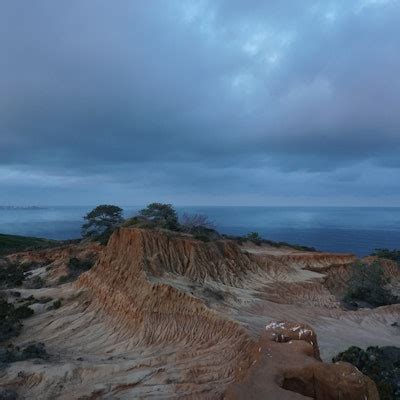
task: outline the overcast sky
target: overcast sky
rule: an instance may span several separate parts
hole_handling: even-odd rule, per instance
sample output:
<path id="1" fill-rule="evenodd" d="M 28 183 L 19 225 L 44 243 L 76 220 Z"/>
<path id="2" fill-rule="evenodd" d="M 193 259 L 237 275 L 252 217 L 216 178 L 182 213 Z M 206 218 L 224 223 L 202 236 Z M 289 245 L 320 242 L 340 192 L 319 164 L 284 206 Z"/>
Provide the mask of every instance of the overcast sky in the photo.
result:
<path id="1" fill-rule="evenodd" d="M 400 205 L 400 2 L 393 0 L 300 0 L 212 0 L 208 1 L 118 0 L 3 0 L 0 6 L 0 204 L 35 205 L 77 204 L 88 205 L 109 202 L 124 205 L 143 204 L 152 201 L 172 202 L 177 205 Z"/>

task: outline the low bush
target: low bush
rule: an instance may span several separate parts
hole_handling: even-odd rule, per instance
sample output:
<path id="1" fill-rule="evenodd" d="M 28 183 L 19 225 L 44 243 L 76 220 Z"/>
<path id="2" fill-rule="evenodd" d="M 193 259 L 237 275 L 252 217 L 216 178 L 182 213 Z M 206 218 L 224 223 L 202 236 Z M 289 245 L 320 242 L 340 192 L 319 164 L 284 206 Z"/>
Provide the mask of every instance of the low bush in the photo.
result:
<path id="1" fill-rule="evenodd" d="M 210 240 L 209 236 L 202 234 L 194 234 L 193 237 L 194 239 L 199 240 L 205 242 L 209 242 L 211 239 Z"/>
<path id="2" fill-rule="evenodd" d="M 37 289 L 41 288 L 45 286 L 45 281 L 39 276 L 37 275 L 32 278 L 26 281 L 25 286 L 30 289 Z"/>
<path id="3" fill-rule="evenodd" d="M 87 259 L 82 260 L 75 257 L 71 257 L 68 263 L 68 273 L 65 275 L 61 276 L 58 280 L 58 284 L 62 284 L 73 281 L 74 280 L 78 278 L 82 273 L 87 271 L 91 269 L 94 264 L 95 263 L 91 260 Z"/>
<path id="4" fill-rule="evenodd" d="M 391 346 L 385 347 L 368 347 L 366 351 L 354 346 L 339 354 L 331 360 L 334 362 L 341 361 L 348 362 L 354 365 L 363 373 L 375 381 L 378 389 L 381 400 L 394 400 L 400 398 L 400 348 Z"/>
<path id="5" fill-rule="evenodd" d="M 257 232 L 251 232 L 246 235 L 246 239 L 252 242 L 257 245 L 261 245 L 263 240 L 259 233 Z"/>
<path id="6" fill-rule="evenodd" d="M 220 239 L 221 237 L 219 233 L 214 229 L 205 227 L 201 227 L 200 226 L 193 228 L 190 232 L 193 236 L 196 239 L 201 240 L 206 242 Z"/>
<path id="7" fill-rule="evenodd" d="M 140 228 L 143 229 L 153 229 L 157 228 L 157 223 L 152 221 L 145 217 L 141 216 L 133 216 L 135 217 L 128 218 L 122 225 L 122 227 Z"/>
<path id="8" fill-rule="evenodd" d="M 0 400 L 17 400 L 18 398 L 18 394 L 15 390 L 4 388 L 0 388 Z"/>
<path id="9" fill-rule="evenodd" d="M 5 255 L 22 251 L 42 249 L 56 246 L 60 244 L 60 242 L 53 240 L 44 239 L 32 237 L 27 237 L 14 235 L 0 234 L 0 255 Z"/>
<path id="10" fill-rule="evenodd" d="M 73 276 L 69 274 L 68 275 L 64 275 L 59 278 L 58 280 L 58 284 L 62 284 L 70 282 L 73 280 Z"/>
<path id="11" fill-rule="evenodd" d="M 25 278 L 25 274 L 23 270 L 20 266 L 8 263 L 7 262 L 5 266 L 0 267 L 0 286 L 4 288 L 9 288 L 21 286 Z"/>
<path id="12" fill-rule="evenodd" d="M 52 310 L 59 309 L 61 307 L 62 303 L 60 299 L 55 300 L 48 308 L 47 306 L 47 310 Z"/>
<path id="13" fill-rule="evenodd" d="M 225 299 L 224 292 L 221 291 L 214 288 L 209 287 L 205 287 L 203 290 L 203 294 L 206 298 L 215 300 L 219 301 L 223 301 Z"/>
<path id="14" fill-rule="evenodd" d="M 29 344 L 24 348 L 22 350 L 22 357 L 25 359 L 39 358 L 40 359 L 47 359 L 48 355 L 46 351 L 44 343 L 38 342 L 40 343 L 33 343 Z"/>
<path id="15" fill-rule="evenodd" d="M 360 263 L 356 263 L 352 268 L 352 274 L 348 283 L 348 287 L 344 297 L 344 301 L 350 304 L 357 304 L 357 302 L 364 302 L 372 306 L 379 306 L 397 303 L 398 302 L 398 298 L 392 294 L 386 286 L 389 282 L 388 278 L 384 276 L 384 271 L 378 262 L 375 262 L 370 265 Z"/>
<path id="16" fill-rule="evenodd" d="M 10 339 L 12 337 L 19 335 L 22 327 L 23 326 L 21 320 L 30 317 L 34 313 L 32 309 L 29 308 L 27 304 L 20 306 L 16 307 L 11 303 L 7 302 L 7 300 L 2 296 L 0 296 L 0 342 Z"/>
<path id="17" fill-rule="evenodd" d="M 377 248 L 379 249 L 375 249 L 374 253 L 370 254 L 377 257 L 391 260 L 396 262 L 400 264 L 400 250 L 391 250 L 384 248 Z"/>
<path id="18" fill-rule="evenodd" d="M 9 363 L 31 359 L 48 359 L 48 354 L 43 343 L 39 342 L 35 342 L 25 345 L 22 349 L 18 346 L 10 345 L 5 348 L 0 348 L 0 362 L 8 364 Z"/>
<path id="19" fill-rule="evenodd" d="M 31 270 L 39 268 L 51 262 L 47 260 L 43 262 L 34 262 L 36 261 L 27 262 L 20 264 L 20 268 L 25 272 L 31 271 Z"/>
<path id="20" fill-rule="evenodd" d="M 282 247 L 287 247 L 301 251 L 314 252 L 318 251 L 313 247 L 305 246 L 304 245 L 292 244 L 282 241 L 278 242 L 262 238 L 257 232 L 252 232 L 246 236 L 242 236 L 222 235 L 225 239 L 233 240 L 240 245 L 243 245 L 247 240 L 254 241 L 257 245 L 266 244 L 273 247 L 279 248 Z"/>
<path id="21" fill-rule="evenodd" d="M 7 302 L 4 298 L 0 298 L 0 342 L 10 339 L 12 337 L 19 335 L 22 327 L 22 323 L 15 313 L 15 309 L 13 305 Z"/>
<path id="22" fill-rule="evenodd" d="M 92 260 L 83 259 L 79 259 L 75 257 L 73 257 L 69 259 L 68 267 L 71 271 L 82 272 L 90 270 L 94 264 Z"/>
<path id="23" fill-rule="evenodd" d="M 30 297 L 19 298 L 17 301 L 17 303 L 25 304 L 26 305 L 30 305 L 36 303 L 37 301 L 33 295 L 28 296 Z"/>
<path id="24" fill-rule="evenodd" d="M 36 302 L 40 304 L 45 304 L 53 300 L 51 297 L 40 297 L 36 299 Z"/>
<path id="25" fill-rule="evenodd" d="M 34 314 L 34 311 L 27 305 L 21 305 L 23 306 L 16 307 L 14 312 L 16 317 L 19 319 L 24 319 L 28 318 Z"/>

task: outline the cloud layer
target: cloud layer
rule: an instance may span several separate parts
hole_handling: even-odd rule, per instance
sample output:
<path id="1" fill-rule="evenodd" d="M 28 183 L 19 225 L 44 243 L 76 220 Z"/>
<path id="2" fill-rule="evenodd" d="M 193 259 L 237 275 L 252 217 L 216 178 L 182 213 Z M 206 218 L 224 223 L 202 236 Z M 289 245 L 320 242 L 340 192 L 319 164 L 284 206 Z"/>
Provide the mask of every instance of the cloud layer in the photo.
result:
<path id="1" fill-rule="evenodd" d="M 400 5 L 398 1 L 370 0 L 320 2 L 308 0 L 302 2 L 282 1 L 121 1 L 114 3 L 104 0 L 94 2 L 41 0 L 36 2 L 14 0 L 0 5 L 0 167 L 1 203 L 90 204 L 106 201 L 140 204 L 154 199 L 178 203 L 227 204 L 395 204 L 399 201 L 400 99 Z"/>

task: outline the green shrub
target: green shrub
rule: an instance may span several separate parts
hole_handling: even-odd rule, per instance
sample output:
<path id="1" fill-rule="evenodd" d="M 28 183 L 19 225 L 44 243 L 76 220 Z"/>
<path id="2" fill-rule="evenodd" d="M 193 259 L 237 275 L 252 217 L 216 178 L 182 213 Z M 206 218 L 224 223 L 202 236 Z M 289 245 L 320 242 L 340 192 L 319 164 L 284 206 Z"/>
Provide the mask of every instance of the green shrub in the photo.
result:
<path id="1" fill-rule="evenodd" d="M 60 299 L 58 299 L 54 301 L 48 308 L 48 310 L 55 309 L 59 309 L 61 307 L 62 303 Z"/>
<path id="2" fill-rule="evenodd" d="M 58 280 L 58 284 L 62 284 L 73 281 L 74 280 L 81 274 L 86 271 L 90 270 L 94 264 L 93 261 L 88 259 L 84 260 L 79 259 L 75 257 L 71 257 L 69 261 L 67 267 L 68 265 L 68 274 L 66 275 L 61 276 Z"/>
<path id="3" fill-rule="evenodd" d="M 44 279 L 37 275 L 27 281 L 25 285 L 27 288 L 34 289 L 38 289 L 44 287 L 45 284 Z"/>
<path id="4" fill-rule="evenodd" d="M 375 249 L 375 251 L 372 255 L 377 257 L 391 260 L 396 262 L 400 264 L 400 250 L 391 250 L 384 248 L 377 248 L 379 249 Z"/>
<path id="5" fill-rule="evenodd" d="M 8 302 L 2 297 L 0 297 L 0 342 L 10 339 L 12 337 L 19 335 L 22 327 L 22 324 L 19 319 L 15 312 L 15 308 L 12 304 Z"/>
<path id="6" fill-rule="evenodd" d="M 35 303 L 37 302 L 34 296 L 32 295 L 28 296 L 30 297 L 19 298 L 17 301 L 17 303 L 22 303 L 26 305 L 30 305 Z"/>
<path id="7" fill-rule="evenodd" d="M 58 280 L 58 284 L 62 284 L 67 283 L 71 281 L 73 277 L 69 274 L 68 275 L 64 275 L 59 278 Z"/>
<path id="8" fill-rule="evenodd" d="M 193 237 L 198 240 L 205 242 L 209 242 L 210 240 L 209 236 L 202 234 L 194 234 Z"/>
<path id="9" fill-rule="evenodd" d="M 136 216 L 129 218 L 121 225 L 124 227 L 131 227 L 145 229 L 152 229 L 157 228 L 157 224 L 149 219 L 145 217 L 141 216 Z"/>
<path id="10" fill-rule="evenodd" d="M 40 297 L 36 299 L 36 302 L 40 304 L 45 304 L 53 300 L 52 299 L 51 297 Z"/>
<path id="11" fill-rule="evenodd" d="M 252 242 L 257 245 L 261 245 L 263 239 L 262 238 L 259 233 L 255 232 L 251 232 L 246 235 L 246 239 Z"/>
<path id="12" fill-rule="evenodd" d="M 89 260 L 82 260 L 75 257 L 71 257 L 68 263 L 68 267 L 70 270 L 80 272 L 87 271 L 92 268 L 93 264 L 93 261 Z"/>
<path id="13" fill-rule="evenodd" d="M 34 311 L 27 305 L 21 305 L 23 306 L 16 307 L 14 311 L 15 315 L 18 319 L 25 319 L 33 315 L 34 313 Z"/>
<path id="14" fill-rule="evenodd" d="M 32 271 L 30 270 L 36 269 L 45 265 L 50 262 L 47 261 L 43 263 L 35 262 L 36 261 L 32 261 L 30 262 L 26 262 L 20 265 L 20 268 L 25 272 Z"/>
<path id="15" fill-rule="evenodd" d="M 374 262 L 373 264 L 369 265 L 361 263 L 356 263 L 352 268 L 352 273 L 344 299 L 345 302 L 350 303 L 354 303 L 360 301 L 365 302 L 373 306 L 379 306 L 396 303 L 399 299 L 391 293 L 385 286 L 389 283 L 389 279 L 384 276 L 384 271 L 378 262 Z"/>
<path id="16" fill-rule="evenodd" d="M 230 240 L 233 240 L 240 245 L 243 245 L 246 240 L 250 240 L 251 241 L 255 240 L 259 244 L 266 244 L 276 248 L 285 247 L 293 248 L 293 249 L 301 251 L 314 252 L 318 251 L 314 247 L 304 246 L 305 245 L 292 244 L 282 241 L 278 242 L 266 239 L 261 238 L 261 236 L 257 232 L 253 232 L 245 236 L 233 236 L 224 234 L 220 236 Z"/>
<path id="17" fill-rule="evenodd" d="M 42 249 L 57 246 L 60 242 L 53 240 L 44 239 L 32 237 L 27 237 L 14 235 L 0 234 L 0 255 L 10 254 L 22 251 Z"/>
<path id="18" fill-rule="evenodd" d="M 144 209 L 139 212 L 139 216 L 143 217 L 154 223 L 157 227 L 172 230 L 179 230 L 178 218 L 175 210 L 171 204 L 155 203 L 151 203 Z"/>
<path id="19" fill-rule="evenodd" d="M 18 394 L 15 390 L 6 388 L 0 388 L 0 400 L 18 400 Z"/>
<path id="20" fill-rule="evenodd" d="M 38 343 L 34 342 L 26 345 L 22 349 L 18 346 L 10 345 L 5 348 L 0 348 L 0 362 L 5 363 L 9 363 L 31 359 L 48 359 L 48 354 L 43 343 Z"/>
<path id="21" fill-rule="evenodd" d="M 16 287 L 21 286 L 25 278 L 25 274 L 22 268 L 16 265 L 7 263 L 6 265 L 0 268 L 0 283 L 1 287 L 8 288 Z"/>

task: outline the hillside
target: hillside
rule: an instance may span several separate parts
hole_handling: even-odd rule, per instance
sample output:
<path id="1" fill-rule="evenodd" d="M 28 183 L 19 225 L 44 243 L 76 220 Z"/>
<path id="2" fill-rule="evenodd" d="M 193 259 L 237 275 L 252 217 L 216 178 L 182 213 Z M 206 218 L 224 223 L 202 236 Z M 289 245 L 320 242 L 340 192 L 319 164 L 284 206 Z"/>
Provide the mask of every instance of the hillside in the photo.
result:
<path id="1" fill-rule="evenodd" d="M 0 255 L 4 255 L 14 253 L 20 251 L 25 251 L 31 249 L 39 249 L 46 248 L 57 245 L 57 241 L 33 237 L 22 236 L 14 235 L 0 234 Z"/>
<path id="2" fill-rule="evenodd" d="M 348 363 L 330 363 L 331 357 L 351 346 L 398 345 L 400 305 L 352 311 L 342 309 L 338 295 L 348 279 L 349 269 L 355 259 L 353 255 L 311 252 L 244 243 L 240 246 L 230 240 L 203 242 L 188 235 L 179 235 L 166 231 L 123 228 L 114 233 L 106 247 L 83 244 L 40 252 L 40 257 L 48 263 L 37 272 L 47 284 L 39 289 L 18 289 L 23 296 L 60 298 L 61 306 L 53 310 L 34 303 L 35 315 L 25 320 L 21 334 L 11 341 L 20 346 L 32 341 L 45 343 L 49 358 L 40 360 L 26 360 L 12 363 L 0 372 L 0 384 L 15 391 L 26 399 L 121 399 L 144 398 L 263 399 L 268 392 L 271 399 L 378 399 L 375 384 Z M 96 264 L 72 283 L 60 284 L 52 278 L 67 270 L 72 257 L 82 261 L 90 257 Z M 25 262 L 33 258 L 38 261 L 38 251 L 11 256 L 14 261 Z M 389 262 L 385 268 L 395 281 L 400 282 L 400 273 Z"/>

